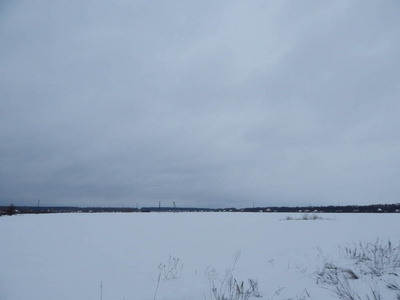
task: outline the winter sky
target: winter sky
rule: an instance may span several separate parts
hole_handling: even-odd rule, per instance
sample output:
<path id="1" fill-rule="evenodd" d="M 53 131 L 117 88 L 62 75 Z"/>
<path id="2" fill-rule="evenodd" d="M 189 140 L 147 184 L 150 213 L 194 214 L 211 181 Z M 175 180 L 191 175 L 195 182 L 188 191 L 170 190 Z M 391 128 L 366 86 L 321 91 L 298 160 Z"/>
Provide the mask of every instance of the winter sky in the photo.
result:
<path id="1" fill-rule="evenodd" d="M 307 205 L 399 203 L 400 197 L 400 1 L 345 0 L 331 1 L 310 0 L 302 1 L 266 0 L 236 1 L 62 0 L 0 1 L 0 205 L 36 205 L 39 198 L 42 205 L 121 206 L 171 206 L 174 200 L 177 206 L 212 207 L 239 207 L 281 205 Z"/>

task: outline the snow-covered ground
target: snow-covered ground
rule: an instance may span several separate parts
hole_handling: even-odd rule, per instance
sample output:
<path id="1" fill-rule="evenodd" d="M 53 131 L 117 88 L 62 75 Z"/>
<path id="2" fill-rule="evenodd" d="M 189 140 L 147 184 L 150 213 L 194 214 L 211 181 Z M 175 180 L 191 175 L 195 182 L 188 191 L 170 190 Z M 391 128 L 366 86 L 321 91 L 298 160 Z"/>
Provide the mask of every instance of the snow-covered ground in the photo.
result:
<path id="1" fill-rule="evenodd" d="M 316 271 L 322 269 L 324 260 L 351 267 L 343 254 L 343 247 L 351 245 L 355 242 L 374 243 L 378 238 L 386 244 L 389 238 L 396 247 L 400 239 L 400 214 L 319 214 L 325 220 L 283 220 L 289 215 L 295 218 L 301 218 L 302 214 L 248 213 L 117 213 L 113 214 L 61 214 L 4 216 L 0 218 L 1 241 L 0 246 L 1 261 L 0 266 L 0 300 L 52 300 L 56 299 L 87 300 L 91 299 L 116 300 L 131 299 L 212 300 L 210 283 L 219 288 L 228 268 L 231 276 L 239 282 L 251 279 L 257 280 L 262 299 L 338 299 L 334 293 L 316 282 Z M 356 281 L 362 299 L 366 299 L 365 294 L 373 288 L 380 289 L 384 299 L 395 299 L 396 292 L 387 288 L 380 278 L 374 279 L 373 285 L 363 277 Z"/>

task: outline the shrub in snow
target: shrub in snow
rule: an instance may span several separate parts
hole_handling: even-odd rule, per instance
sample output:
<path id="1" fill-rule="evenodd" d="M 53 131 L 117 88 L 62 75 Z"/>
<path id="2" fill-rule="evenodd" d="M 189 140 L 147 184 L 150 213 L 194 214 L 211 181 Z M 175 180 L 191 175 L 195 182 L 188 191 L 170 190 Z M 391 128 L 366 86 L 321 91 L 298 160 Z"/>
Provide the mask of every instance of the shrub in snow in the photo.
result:
<path id="1" fill-rule="evenodd" d="M 390 241 L 384 243 L 377 239 L 375 243 L 356 243 L 352 246 L 344 247 L 342 251 L 346 260 L 346 267 L 340 265 L 324 258 L 323 268 L 316 273 L 317 283 L 334 292 L 340 299 L 349 300 L 380 300 L 388 297 L 388 290 L 391 291 L 390 295 L 392 299 L 400 299 L 400 285 L 399 281 L 400 261 L 400 246 L 394 247 Z M 386 297 L 381 295 L 386 292 Z"/>
<path id="2" fill-rule="evenodd" d="M 176 279 L 180 278 L 182 272 L 183 266 L 180 262 L 179 258 L 175 258 L 171 256 L 169 256 L 168 263 L 166 264 L 159 264 L 158 267 L 161 277 L 161 279 L 166 280 Z"/>
<path id="3" fill-rule="evenodd" d="M 258 281 L 255 279 L 248 279 L 248 285 L 243 281 L 236 279 L 234 275 L 234 271 L 236 263 L 240 255 L 240 251 L 236 255 L 232 268 L 228 268 L 225 272 L 224 277 L 220 280 L 218 274 L 215 269 L 206 270 L 206 274 L 208 278 L 210 287 L 210 300 L 246 300 L 253 296 L 256 297 L 262 297 L 258 289 Z"/>
<path id="4" fill-rule="evenodd" d="M 177 279 L 181 277 L 183 266 L 180 262 L 179 258 L 175 258 L 170 255 L 167 264 L 162 264 L 161 262 L 158 266 L 159 272 L 156 289 L 155 288 L 154 300 L 156 299 L 157 293 L 161 279 L 164 280 L 168 280 Z"/>
<path id="5" fill-rule="evenodd" d="M 320 217 L 315 213 L 311 214 L 305 213 L 300 217 L 296 218 L 292 216 L 287 216 L 282 220 L 287 220 L 285 221 L 292 220 L 331 220 L 329 219 Z"/>
<path id="6" fill-rule="evenodd" d="M 248 285 L 243 281 L 237 280 L 231 270 L 228 269 L 225 274 L 224 278 L 222 280 L 218 280 L 218 275 L 215 270 L 211 270 L 206 273 L 209 279 L 210 287 L 210 299 L 217 300 L 248 300 L 251 296 L 258 297 L 262 297 L 258 289 L 258 281 L 255 279 L 248 279 Z"/>
<path id="7" fill-rule="evenodd" d="M 355 261 L 359 268 L 361 273 L 365 275 L 370 274 L 379 277 L 386 273 L 396 273 L 396 270 L 400 268 L 400 246 L 394 247 L 390 241 L 384 243 L 378 239 L 377 239 L 375 243 L 362 243 L 360 242 L 344 248 L 343 251 L 346 257 Z"/>

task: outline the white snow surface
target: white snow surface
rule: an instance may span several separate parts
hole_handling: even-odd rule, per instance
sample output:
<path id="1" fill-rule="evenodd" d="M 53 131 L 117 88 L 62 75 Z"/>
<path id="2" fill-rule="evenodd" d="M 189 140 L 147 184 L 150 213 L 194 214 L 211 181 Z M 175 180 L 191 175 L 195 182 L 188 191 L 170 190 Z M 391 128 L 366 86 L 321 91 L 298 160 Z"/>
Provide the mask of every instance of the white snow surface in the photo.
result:
<path id="1" fill-rule="evenodd" d="M 78 299 L 127 300 L 134 299 L 211 300 L 208 272 L 215 269 L 218 277 L 214 279 L 216 283 L 222 280 L 228 268 L 232 268 L 236 257 L 240 254 L 232 273 L 237 280 L 247 282 L 249 278 L 258 280 L 261 299 L 339 299 L 333 292 L 316 283 L 315 273 L 322 265 L 324 257 L 340 263 L 346 263 L 338 248 L 360 241 L 373 243 L 378 239 L 398 245 L 400 237 L 400 214 L 318 214 L 323 220 L 284 220 L 288 215 L 297 218 L 302 214 L 254 213 L 128 213 L 21 215 L 0 217 L 1 240 L 0 245 L 1 262 L 0 269 L 0 300 L 31 300 Z M 179 259 L 179 276 L 175 279 L 161 279 L 156 293 L 160 265 L 167 265 L 170 257 Z M 395 299 L 393 291 L 382 288 L 383 299 Z M 360 288 L 370 287 L 360 283 Z M 360 290 L 363 296 L 367 291 Z"/>

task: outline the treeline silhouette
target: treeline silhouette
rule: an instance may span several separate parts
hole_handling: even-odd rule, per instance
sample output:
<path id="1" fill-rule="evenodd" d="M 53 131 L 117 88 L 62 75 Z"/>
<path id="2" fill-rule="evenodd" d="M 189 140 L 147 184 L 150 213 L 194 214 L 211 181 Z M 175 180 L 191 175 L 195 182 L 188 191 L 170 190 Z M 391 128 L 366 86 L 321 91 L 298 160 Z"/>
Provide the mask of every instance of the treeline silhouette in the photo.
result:
<path id="1" fill-rule="evenodd" d="M 291 212 L 310 213 L 400 213 L 400 203 L 395 204 L 383 204 L 361 205 L 349 205 L 309 206 L 298 206 L 294 207 L 286 206 L 277 206 L 242 208 L 219 208 L 215 209 L 209 208 L 159 207 L 143 207 L 139 209 L 138 208 L 124 207 L 92 207 L 48 206 L 38 207 L 40 206 L 20 206 L 18 207 L 13 205 L 7 206 L 0 206 L 0 215 L 29 214 L 58 213 L 111 213 L 122 212 L 126 213 L 139 212 L 268 212 L 283 212 L 287 213 Z"/>

